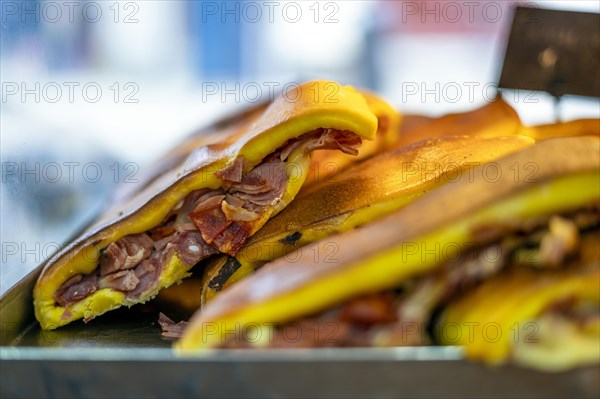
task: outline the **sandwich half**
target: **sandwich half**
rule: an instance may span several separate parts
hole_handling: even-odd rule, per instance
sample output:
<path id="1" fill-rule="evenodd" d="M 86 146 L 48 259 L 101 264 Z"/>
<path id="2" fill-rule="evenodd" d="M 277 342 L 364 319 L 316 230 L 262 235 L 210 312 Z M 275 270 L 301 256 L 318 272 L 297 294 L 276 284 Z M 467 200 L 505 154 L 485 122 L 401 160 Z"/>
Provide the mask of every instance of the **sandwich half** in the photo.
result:
<path id="1" fill-rule="evenodd" d="M 393 212 L 439 186 L 455 182 L 464 174 L 471 174 L 476 166 L 489 162 L 534 144 L 532 139 L 522 136 L 484 138 L 463 136 L 450 136 L 423 141 L 386 152 L 349 168 L 345 171 L 317 184 L 306 192 L 302 192 L 286 209 L 266 223 L 264 227 L 251 238 L 246 243 L 235 256 L 221 256 L 212 258 L 207 264 L 201 294 L 202 303 L 206 303 L 220 292 L 268 262 L 286 255 L 315 241 L 368 224 Z M 327 253 L 332 254 L 335 248 L 330 247 Z"/>
<path id="2" fill-rule="evenodd" d="M 448 345 L 463 345 L 469 357 L 493 364 L 511 361 L 530 367 L 554 372 L 580 366 L 598 363 L 600 359 L 600 266 L 599 231 L 597 227 L 593 233 L 585 232 L 577 239 L 577 256 L 571 256 L 561 268 L 550 267 L 538 268 L 515 267 L 488 280 L 461 295 L 446 306 L 436 324 L 435 333 L 440 343 Z"/>
<path id="3" fill-rule="evenodd" d="M 439 187 L 385 218 L 358 229 L 319 241 L 271 263 L 218 295 L 193 317 L 176 346 L 180 353 L 206 348 L 223 347 L 249 347 L 414 345 L 440 343 L 428 327 L 436 310 L 486 281 L 518 267 L 533 271 L 552 269 L 568 271 L 572 263 L 583 259 L 587 240 L 600 229 L 600 143 L 597 136 L 549 139 L 474 169 L 474 173 L 462 176 L 457 182 Z M 591 306 L 597 312 L 600 285 L 572 283 L 570 289 L 592 299 Z M 495 299 L 496 306 L 519 312 L 520 303 L 499 294 Z M 535 174 L 515 176 L 515 165 L 521 167 L 529 163 L 535 164 Z M 533 250 L 537 260 L 531 263 L 515 261 L 515 257 Z M 434 289 L 421 289 L 431 280 L 445 282 Z M 595 276 L 598 263 L 591 262 L 589 276 Z M 336 248 L 333 255 L 325 256 L 328 246 Z"/>
<path id="4" fill-rule="evenodd" d="M 261 228 L 267 220 L 286 207 L 298 192 L 307 175 L 311 160 L 310 154 L 316 149 L 334 149 L 355 154 L 363 139 L 373 140 L 377 129 L 377 118 L 369 109 L 362 95 L 351 87 L 344 87 L 332 82 L 319 81 L 300 85 L 268 106 L 257 121 L 242 131 L 223 140 L 197 149 L 191 153 L 183 165 L 162 175 L 129 200 L 116 203 L 98 223 L 48 261 L 34 287 L 34 306 L 36 317 L 43 329 L 53 329 L 81 318 L 87 321 L 112 309 L 147 301 L 161 290 L 187 276 L 191 267 L 205 258 L 222 253 L 235 255 L 248 238 Z M 315 85 L 335 88 L 333 93 L 314 89 Z"/>

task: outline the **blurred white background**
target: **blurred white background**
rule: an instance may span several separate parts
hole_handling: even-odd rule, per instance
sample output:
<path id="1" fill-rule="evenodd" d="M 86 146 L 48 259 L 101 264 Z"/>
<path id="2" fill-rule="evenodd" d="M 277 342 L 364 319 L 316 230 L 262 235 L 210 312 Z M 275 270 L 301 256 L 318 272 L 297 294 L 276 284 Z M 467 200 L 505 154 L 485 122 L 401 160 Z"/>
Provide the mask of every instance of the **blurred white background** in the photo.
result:
<path id="1" fill-rule="evenodd" d="M 378 91 L 402 112 L 436 115 L 476 108 L 493 96 L 515 4 L 533 2 L 473 1 L 228 1 L 9 1 L 1 0 L 1 67 L 2 94 L 0 123 L 2 168 L 1 219 L 2 258 L 0 292 L 4 291 L 55 249 L 101 208 L 111 188 L 142 168 L 187 134 L 221 116 L 270 96 L 285 84 L 319 77 Z M 550 122 L 554 119 L 553 98 L 538 92 L 528 102 L 520 93 L 505 93 L 526 123 Z M 600 116 L 598 100 L 565 97 L 560 109 L 562 119 Z M 600 1 L 536 1 L 534 6 L 600 13 Z"/>

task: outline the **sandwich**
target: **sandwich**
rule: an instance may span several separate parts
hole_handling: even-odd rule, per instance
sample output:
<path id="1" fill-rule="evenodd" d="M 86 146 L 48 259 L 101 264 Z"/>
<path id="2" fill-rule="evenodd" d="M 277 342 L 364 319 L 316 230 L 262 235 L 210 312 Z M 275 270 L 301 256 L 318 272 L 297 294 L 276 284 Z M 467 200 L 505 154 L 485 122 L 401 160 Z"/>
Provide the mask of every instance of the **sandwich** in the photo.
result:
<path id="1" fill-rule="evenodd" d="M 517 113 L 501 96 L 497 96 L 491 101 L 476 109 L 467 112 L 447 114 L 437 118 L 433 118 L 416 115 L 406 115 L 402 120 L 397 145 L 402 146 L 430 138 L 453 135 L 463 135 L 485 137 L 515 135 L 522 134 L 520 131 L 523 126 Z"/>
<path id="2" fill-rule="evenodd" d="M 349 168 L 345 171 L 317 184 L 307 192 L 303 192 L 283 211 L 273 218 L 242 247 L 235 256 L 219 256 L 208 260 L 200 296 L 203 304 L 223 290 L 268 262 L 287 255 L 297 249 L 313 242 L 369 223 L 390 214 L 438 186 L 457 180 L 463 174 L 470 174 L 475 166 L 489 162 L 533 144 L 534 140 L 523 136 L 484 138 L 461 136 L 450 136 L 427 140 L 381 154 Z M 332 253 L 332 246 L 327 253 Z"/>
<path id="3" fill-rule="evenodd" d="M 447 345 L 459 345 L 464 346 L 468 357 L 494 364 L 510 361 L 529 367 L 553 372 L 600 362 L 600 313 L 599 308 L 600 260 L 598 244 L 600 237 L 597 229 L 592 233 L 583 234 L 578 244 L 581 248 L 577 257 L 573 257 L 569 264 L 559 268 L 538 269 L 522 267 L 515 267 L 488 280 L 461 295 L 446 306 L 438 320 L 435 332 L 440 343 Z"/>
<path id="4" fill-rule="evenodd" d="M 585 252 L 598 249 L 592 238 L 600 228 L 600 142 L 598 138 L 586 136 L 549 139 L 478 167 L 470 174 L 435 189 L 383 219 L 354 230 L 318 241 L 266 265 L 250 276 L 223 291 L 192 317 L 175 349 L 182 354 L 208 348 L 254 347 L 391 346 L 445 344 L 433 327 L 436 315 L 448 305 L 448 313 L 441 320 L 442 326 L 457 320 L 479 321 L 463 316 L 471 307 L 490 313 L 481 320 L 491 319 L 497 308 L 518 314 L 520 302 L 506 298 L 507 289 L 485 300 L 492 307 L 464 299 L 466 305 L 452 314 L 452 302 L 490 281 L 520 267 L 542 282 L 545 272 L 569 273 L 572 267 L 586 269 L 584 280 L 595 277 L 600 266 L 596 260 L 587 264 Z M 570 291 L 584 298 L 587 311 L 597 313 L 600 306 L 597 279 L 588 284 L 574 282 L 568 284 Z M 534 165 L 535 173 L 527 175 L 514 173 L 529 164 Z M 328 246 L 335 249 L 333 256 L 325 257 Z M 524 312 L 527 318 L 540 316 L 535 312 Z M 531 254 L 531 259 L 520 259 L 524 254 Z"/>
<path id="5" fill-rule="evenodd" d="M 194 150 L 180 167 L 163 174 L 129 200 L 115 203 L 98 222 L 80 237 L 51 258 L 44 267 L 34 288 L 34 308 L 36 317 L 43 329 L 54 329 L 78 319 L 90 320 L 112 309 L 147 301 L 163 289 L 189 275 L 190 268 L 207 257 L 222 253 L 234 256 L 248 238 L 261 228 L 267 220 L 287 206 L 298 192 L 307 175 L 311 160 L 310 154 L 316 149 L 333 149 L 356 154 L 363 139 L 373 140 L 377 129 L 377 118 L 369 109 L 362 95 L 350 87 L 342 87 L 333 82 L 319 81 L 295 87 L 292 92 L 273 101 L 256 122 L 239 132 L 223 140 Z M 333 87 L 334 93 L 314 89 L 315 85 Z"/>
<path id="6" fill-rule="evenodd" d="M 419 115 L 404 115 L 400 126 L 399 135 L 396 145 L 403 146 L 430 138 L 457 135 L 466 135 L 476 137 L 489 137 L 513 135 L 520 135 L 530 137 L 537 141 L 551 138 L 590 135 L 600 136 L 600 119 L 578 119 L 565 122 L 560 122 L 538 125 L 524 125 L 521 121 L 518 114 L 500 95 L 491 101 L 476 109 L 462 113 L 454 113 L 435 118 Z"/>

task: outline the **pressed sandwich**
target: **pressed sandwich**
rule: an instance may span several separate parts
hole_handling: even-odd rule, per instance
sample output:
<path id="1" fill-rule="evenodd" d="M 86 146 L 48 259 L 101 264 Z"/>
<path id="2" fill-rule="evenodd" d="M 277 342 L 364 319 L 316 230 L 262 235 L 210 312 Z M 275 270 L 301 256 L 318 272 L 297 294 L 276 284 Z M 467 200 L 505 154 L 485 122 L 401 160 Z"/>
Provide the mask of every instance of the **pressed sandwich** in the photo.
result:
<path id="1" fill-rule="evenodd" d="M 98 223 L 74 242 L 49 260 L 41 274 L 34 289 L 35 314 L 43 329 L 53 329 L 77 319 L 89 320 L 108 311 L 124 305 L 128 306 L 149 300 L 161 290 L 187 276 L 191 267 L 207 257 L 222 253 L 235 255 L 248 238 L 261 228 L 267 220 L 287 206 L 298 192 L 307 175 L 311 160 L 310 155 L 315 149 L 335 149 L 355 154 L 363 139 L 373 140 L 377 129 L 377 118 L 369 109 L 363 97 L 351 87 L 343 87 L 331 82 L 318 81 L 296 87 L 293 93 L 277 98 L 247 130 L 221 141 L 195 150 L 181 167 L 162 175 L 129 201 L 115 204 Z M 314 90 L 314 84 L 336 88 L 335 93 L 326 97 L 323 90 Z"/>
<path id="2" fill-rule="evenodd" d="M 265 263 L 284 256 L 301 247 L 323 238 L 367 224 L 395 211 L 438 186 L 457 181 L 462 174 L 473 173 L 473 168 L 524 148 L 535 143 L 531 138 L 520 136 L 485 138 L 462 136 L 454 136 L 428 140 L 381 154 L 351 167 L 343 172 L 315 185 L 307 193 L 302 193 L 283 211 L 272 219 L 243 246 L 235 256 L 222 256 L 211 259 L 205 272 L 201 296 L 202 302 L 206 302 L 219 292 L 255 270 Z M 333 247 L 327 252 L 332 253 Z"/>
<path id="3" fill-rule="evenodd" d="M 523 126 L 517 113 L 501 96 L 497 96 L 494 100 L 476 109 L 466 112 L 449 114 L 436 118 L 425 117 L 417 115 L 407 115 L 403 118 L 397 144 L 401 146 L 406 145 L 430 138 L 452 135 L 465 135 L 483 137 L 505 136 L 523 134 L 519 132 Z"/>
<path id="4" fill-rule="evenodd" d="M 519 268 L 542 273 L 548 268 L 566 271 L 585 261 L 591 235 L 597 235 L 600 228 L 600 144 L 597 136 L 549 139 L 474 169 L 474 173 L 462 176 L 457 182 L 437 188 L 385 218 L 353 231 L 324 239 L 273 262 L 218 295 L 193 317 L 176 346 L 180 352 L 211 347 L 251 347 L 412 345 L 442 343 L 430 329 L 432 318 L 438 309 L 487 280 Z M 592 300 L 587 303 L 595 313 L 598 309 L 599 286 L 574 283 L 573 290 Z M 530 175 L 516 174 L 516 168 L 533 163 L 536 171 Z M 531 263 L 520 261 L 519 256 L 531 252 L 534 259 Z M 599 263 L 591 261 L 589 276 L 594 276 Z M 323 256 L 332 244 L 336 252 L 329 258 Z M 455 312 L 443 319 L 450 321 L 462 316 Z M 498 306 L 507 303 L 502 295 L 497 295 Z M 511 302 L 505 308 L 518 310 L 518 303 Z"/>
<path id="5" fill-rule="evenodd" d="M 551 138 L 590 135 L 600 136 L 600 119 L 582 119 L 539 125 L 523 125 L 517 113 L 501 96 L 497 96 L 495 99 L 479 108 L 467 112 L 449 114 L 436 118 L 419 115 L 404 115 L 400 129 L 397 145 L 401 146 L 408 145 L 429 138 L 456 135 L 466 135 L 476 137 L 490 137 L 516 135 L 528 136 L 538 141 Z"/>
<path id="6" fill-rule="evenodd" d="M 557 371 L 600 362 L 600 272 L 600 235 L 597 228 L 594 233 L 584 233 L 577 244 L 580 248 L 578 256 L 560 268 L 535 269 L 522 267 L 515 267 L 488 280 L 449 303 L 443 311 L 434 330 L 440 343 L 448 345 L 461 345 L 465 347 L 468 357 L 494 364 L 512 361 L 526 366 L 549 371 Z"/>

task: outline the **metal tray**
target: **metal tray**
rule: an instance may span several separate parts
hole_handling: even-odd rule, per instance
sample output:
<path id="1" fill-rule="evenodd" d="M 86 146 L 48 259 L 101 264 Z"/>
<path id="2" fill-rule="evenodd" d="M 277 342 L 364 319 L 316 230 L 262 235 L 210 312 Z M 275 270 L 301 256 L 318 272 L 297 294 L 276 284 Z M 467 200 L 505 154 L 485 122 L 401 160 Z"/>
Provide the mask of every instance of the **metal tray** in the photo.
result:
<path id="1" fill-rule="evenodd" d="M 600 396 L 600 366 L 588 367 L 555 374 L 548 374 L 512 366 L 490 367 L 465 360 L 462 349 L 457 347 L 418 347 L 394 348 L 262 350 L 215 350 L 183 358 L 175 356 L 170 347 L 172 342 L 161 337 L 157 321 L 160 310 L 177 319 L 189 317 L 186 311 L 156 300 L 148 304 L 111 312 L 88 323 L 76 322 L 54 331 L 42 332 L 33 315 L 32 290 L 43 264 L 0 297 L 0 397 L 57 397 L 64 398 L 103 397 L 169 397 L 249 398 L 254 397 L 342 397 L 346 398 L 409 397 L 479 398 L 534 397 L 560 398 Z M 223 126 L 243 116 L 244 112 L 212 125 Z"/>
<path id="2" fill-rule="evenodd" d="M 600 394 L 600 367 L 588 367 L 557 374 L 548 374 L 511 366 L 492 368 L 465 360 L 461 347 L 360 348 L 275 350 L 216 350 L 183 358 L 175 356 L 170 347 L 172 342 L 161 337 L 157 322 L 158 312 L 162 311 L 178 319 L 190 316 L 168 303 L 156 300 L 144 305 L 113 311 L 86 324 L 79 321 L 53 331 L 41 331 L 33 315 L 32 291 L 41 266 L 0 297 L 0 398 L 58 397 L 63 398 L 110 397 L 208 397 L 212 398 L 295 397 L 393 398 L 406 397 L 475 398 L 540 397 L 551 398 L 582 397 L 597 398 Z"/>

